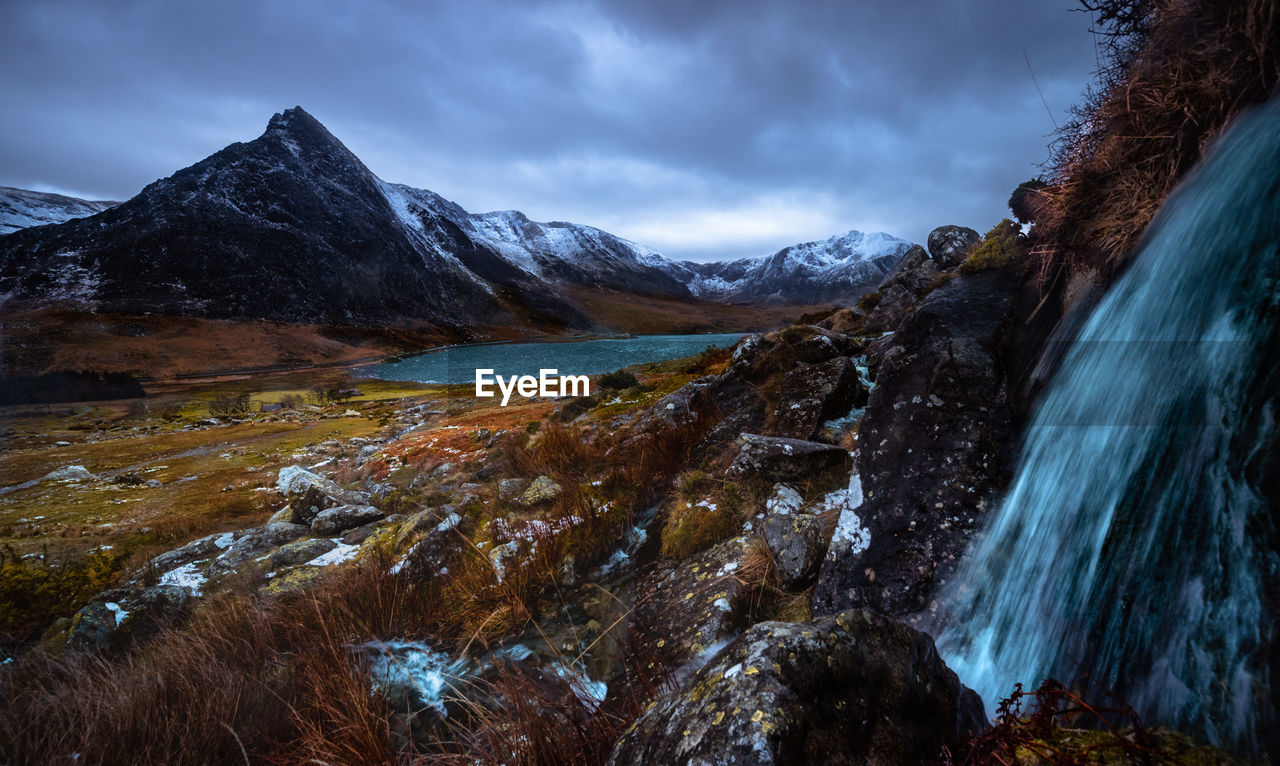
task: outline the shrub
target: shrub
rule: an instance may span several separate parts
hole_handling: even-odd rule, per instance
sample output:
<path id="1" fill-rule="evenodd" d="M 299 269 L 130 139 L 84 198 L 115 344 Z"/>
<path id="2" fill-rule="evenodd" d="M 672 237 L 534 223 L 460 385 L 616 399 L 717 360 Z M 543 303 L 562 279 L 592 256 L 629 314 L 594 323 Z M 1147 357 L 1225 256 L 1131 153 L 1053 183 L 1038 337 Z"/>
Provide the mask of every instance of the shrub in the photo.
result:
<path id="1" fill-rule="evenodd" d="M 208 404 L 210 414 L 216 416 L 226 416 L 245 415 L 251 413 L 251 402 L 248 394 L 228 394 L 216 397 Z"/>
<path id="2" fill-rule="evenodd" d="M 619 370 L 601 375 L 598 379 L 598 385 L 601 389 L 612 390 L 624 390 L 638 386 L 639 382 L 636 376 L 631 372 L 624 370 Z"/>
<path id="3" fill-rule="evenodd" d="M 1046 203 L 1044 196 L 1039 192 L 1048 185 L 1038 177 L 1023 182 L 1017 186 L 1008 201 L 1008 206 L 1017 221 L 1024 224 L 1034 224 L 1039 217 Z"/>
<path id="4" fill-rule="evenodd" d="M 560 422 L 565 423 L 572 421 L 581 415 L 590 410 L 598 404 L 597 400 L 592 397 L 576 397 L 571 400 L 560 408 L 555 415 L 555 419 Z"/>
<path id="5" fill-rule="evenodd" d="M 1003 268 L 1019 260 L 1021 254 L 1018 239 L 1020 235 L 1018 227 L 1011 219 L 1004 219 L 986 234 L 983 240 L 969 255 L 959 268 L 965 275 L 993 269 Z"/>
<path id="6" fill-rule="evenodd" d="M 856 305 L 858 309 L 866 313 L 870 313 L 880 302 L 883 296 L 878 292 L 871 292 L 861 297 L 858 301 Z"/>
<path id="7" fill-rule="evenodd" d="M 1121 703 L 1098 705 L 1085 700 L 1081 694 L 1050 678 L 1034 691 L 1026 692 L 1018 683 L 1010 696 L 998 704 L 995 722 L 992 727 L 961 745 L 959 758 L 945 758 L 946 762 L 959 764 L 1022 763 L 1082 764 L 1093 763 L 1176 764 L 1233 764 L 1242 762 L 1219 750 L 1198 745 L 1183 735 L 1166 730 L 1145 728 L 1132 708 Z"/>

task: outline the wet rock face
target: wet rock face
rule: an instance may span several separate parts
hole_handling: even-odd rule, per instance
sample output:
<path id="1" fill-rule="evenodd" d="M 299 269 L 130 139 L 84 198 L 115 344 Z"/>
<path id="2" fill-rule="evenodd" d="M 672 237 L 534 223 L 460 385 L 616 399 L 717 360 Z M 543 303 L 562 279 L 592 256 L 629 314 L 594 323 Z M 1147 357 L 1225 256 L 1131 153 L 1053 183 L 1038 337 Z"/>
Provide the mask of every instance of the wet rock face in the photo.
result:
<path id="1" fill-rule="evenodd" d="M 980 234 L 971 228 L 953 225 L 946 225 L 935 229 L 927 236 L 927 244 L 930 256 L 944 269 L 958 266 L 967 256 L 969 249 L 981 239 Z"/>
<path id="2" fill-rule="evenodd" d="M 637 766 L 664 763 L 748 764 L 900 764 L 938 761 L 941 749 L 980 725 L 983 714 L 977 696 L 963 687 L 939 657 L 929 637 L 902 624 L 868 612 L 849 612 L 806 623 L 760 622 L 722 650 L 680 690 L 659 700 L 618 742 L 608 762 L 614 766 Z"/>
<path id="3" fill-rule="evenodd" d="M 869 544 L 848 547 L 824 561 L 813 601 L 814 614 L 831 614 L 847 608 L 870 608 L 896 617 L 930 607 L 933 591 L 955 566 L 994 491 L 1005 484 L 1012 433 L 1003 372 L 998 362 L 1004 322 L 1011 310 L 1012 276 L 1000 272 L 958 277 L 930 294 L 893 335 L 872 344 L 868 352 L 876 382 L 861 426 L 858 465 L 864 500 L 856 514 L 869 536 Z"/>
<path id="4" fill-rule="evenodd" d="M 738 440 L 739 451 L 729 469 L 730 474 L 756 474 L 775 482 L 797 481 L 839 466 L 848 466 L 851 461 L 849 453 L 839 447 L 828 444 L 788 438 L 742 433 Z"/>
<path id="5" fill-rule="evenodd" d="M 837 356 L 818 364 L 807 364 L 800 362 L 783 376 L 777 432 L 782 436 L 806 440 L 814 439 L 825 422 L 846 415 L 854 406 L 865 406 L 869 394 L 859 381 L 855 366 L 847 356 Z"/>

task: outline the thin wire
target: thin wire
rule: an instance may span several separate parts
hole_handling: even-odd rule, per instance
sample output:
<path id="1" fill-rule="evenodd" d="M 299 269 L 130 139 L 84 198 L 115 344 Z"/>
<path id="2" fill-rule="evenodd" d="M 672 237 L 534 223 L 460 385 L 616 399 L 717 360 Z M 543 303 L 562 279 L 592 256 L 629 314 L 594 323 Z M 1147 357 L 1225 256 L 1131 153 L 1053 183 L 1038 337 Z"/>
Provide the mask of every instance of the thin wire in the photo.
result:
<path id="1" fill-rule="evenodd" d="M 1023 46 L 1022 51 L 1034 85 L 1051 120 L 1054 125 L 1055 131 L 1060 129 L 1041 90 L 1031 65 L 1025 46 Z"/>

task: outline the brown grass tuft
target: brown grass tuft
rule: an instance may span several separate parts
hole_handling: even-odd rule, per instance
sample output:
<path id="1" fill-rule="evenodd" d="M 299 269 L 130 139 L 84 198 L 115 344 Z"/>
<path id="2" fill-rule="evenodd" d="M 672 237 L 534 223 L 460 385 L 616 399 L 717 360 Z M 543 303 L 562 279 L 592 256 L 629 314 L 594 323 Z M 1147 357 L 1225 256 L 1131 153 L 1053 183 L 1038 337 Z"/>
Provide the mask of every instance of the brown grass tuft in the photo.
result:
<path id="1" fill-rule="evenodd" d="M 1242 110 L 1273 95 L 1280 79 L 1280 9 L 1273 0 L 1106 0 L 1084 4 L 1101 9 L 1109 51 L 1097 89 L 1090 90 L 1070 121 L 1060 129 L 1049 165 L 1049 186 L 1041 190 L 1043 204 L 1036 227 L 1042 281 L 1052 279 L 1060 267 L 1114 269 L 1129 256 L 1157 209 L 1222 128 Z"/>

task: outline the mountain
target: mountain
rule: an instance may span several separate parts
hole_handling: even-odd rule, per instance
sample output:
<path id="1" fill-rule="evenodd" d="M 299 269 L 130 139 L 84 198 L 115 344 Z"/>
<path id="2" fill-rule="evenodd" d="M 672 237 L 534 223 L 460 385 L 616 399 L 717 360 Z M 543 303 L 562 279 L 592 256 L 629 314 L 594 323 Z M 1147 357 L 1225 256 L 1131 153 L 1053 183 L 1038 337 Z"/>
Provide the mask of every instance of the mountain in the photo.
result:
<path id="1" fill-rule="evenodd" d="M 179 314 L 223 318 L 258 318 L 289 322 L 376 325 L 410 320 L 445 325 L 472 324 L 463 318 L 481 316 L 494 323 L 525 323 L 546 317 L 558 324 L 585 327 L 590 322 L 521 271 L 507 268 L 498 254 L 473 240 L 445 217 L 409 213 L 395 190 L 380 180 L 317 121 L 299 107 L 274 115 L 260 138 L 236 144 L 147 187 L 133 199 L 88 218 L 16 232 L 0 239 L 0 294 L 78 302 L 106 312 Z"/>
<path id="2" fill-rule="evenodd" d="M 264 319 L 287 322 L 375 326 L 412 322 L 441 327 L 496 326 L 587 329 L 599 325 L 574 303 L 575 288 L 602 288 L 613 293 L 685 301 L 802 304 L 851 300 L 872 289 L 910 245 L 889 235 L 852 232 L 823 241 L 788 247 L 770 256 L 706 264 L 671 261 L 654 250 L 592 227 L 563 222 L 537 223 L 516 210 L 474 214 L 431 191 L 387 182 L 377 177 L 316 119 L 298 107 L 274 115 L 260 138 L 230 146 L 151 185 L 129 201 L 57 225 L 28 228 L 0 237 L 0 297 L 35 303 L 73 303 L 100 312 Z"/>
<path id="3" fill-rule="evenodd" d="M 667 267 L 666 272 L 685 283 L 696 297 L 723 302 L 757 303 L 772 302 L 810 304 L 852 300 L 874 289 L 910 248 L 911 243 L 883 233 L 866 234 L 853 230 L 823 241 L 800 244 L 785 248 L 770 256 L 711 263 L 678 262 Z"/>
<path id="4" fill-rule="evenodd" d="M 114 201 L 94 201 L 56 194 L 0 186 L 0 234 L 5 234 L 24 228 L 64 222 L 71 219 L 92 215 L 120 204 Z"/>

